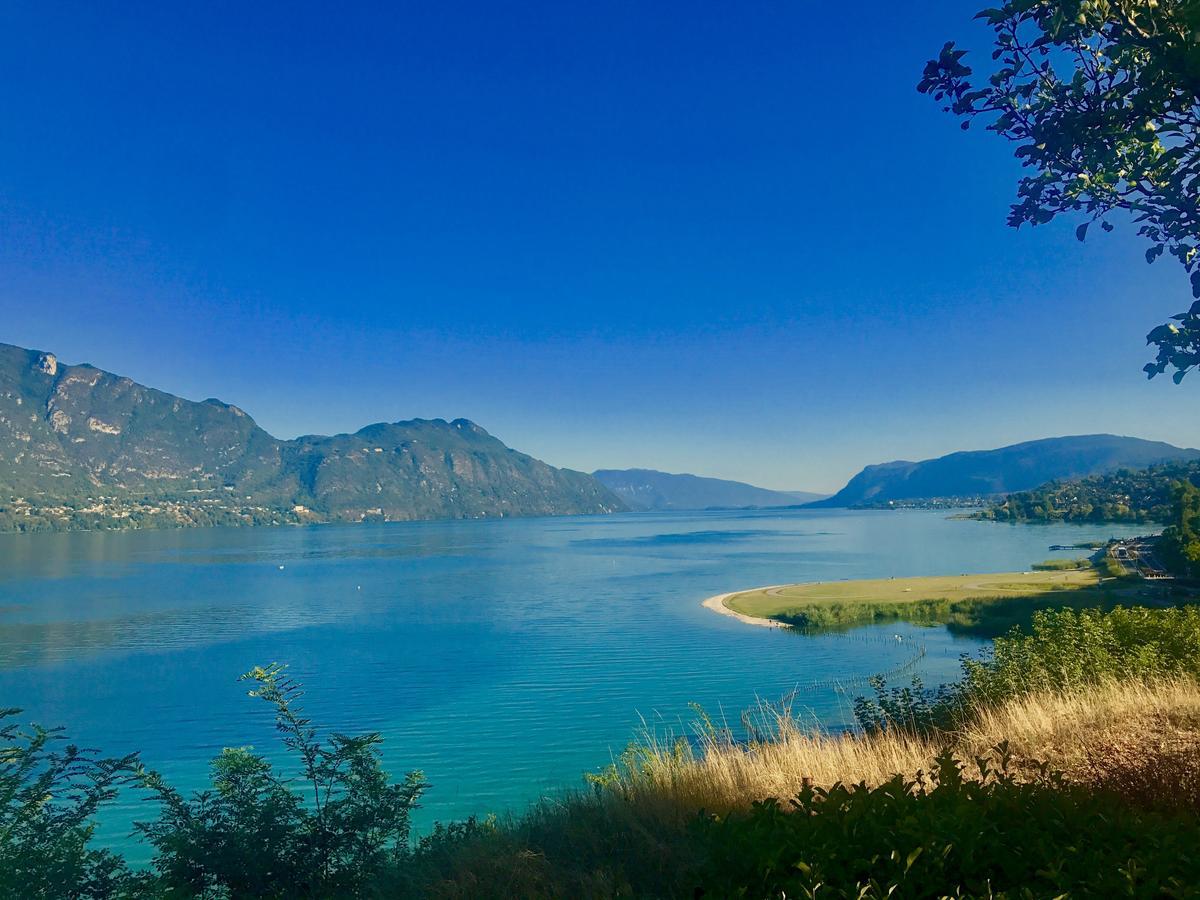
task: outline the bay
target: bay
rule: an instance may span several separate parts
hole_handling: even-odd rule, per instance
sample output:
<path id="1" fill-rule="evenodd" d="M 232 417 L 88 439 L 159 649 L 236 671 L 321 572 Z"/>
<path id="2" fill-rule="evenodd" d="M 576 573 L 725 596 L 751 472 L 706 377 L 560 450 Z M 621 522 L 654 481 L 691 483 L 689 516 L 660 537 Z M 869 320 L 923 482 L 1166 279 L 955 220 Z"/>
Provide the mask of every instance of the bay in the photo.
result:
<path id="1" fill-rule="evenodd" d="M 416 824 L 519 809 L 530 801 L 580 783 L 582 772 L 600 770 L 646 727 L 661 735 L 687 733 L 694 703 L 739 732 L 739 715 L 761 701 L 784 703 L 828 728 L 852 723 L 851 702 L 876 672 L 905 681 L 914 673 L 932 685 L 957 677 L 961 653 L 978 653 L 986 643 L 941 629 L 889 624 L 818 637 L 753 627 L 701 608 L 703 599 L 726 591 L 787 582 L 1021 570 L 1050 555 L 1048 546 L 1133 534 L 1136 526 L 1016 526 L 948 519 L 946 511 L 761 510 L 346 526 L 0 536 L 0 706 L 21 706 L 23 719 L 67 727 L 72 740 L 114 755 L 135 751 L 185 791 L 204 785 L 208 761 L 224 747 L 248 745 L 275 754 L 270 712 L 235 677 L 258 663 L 281 662 L 306 685 L 305 709 L 323 727 L 348 733 L 381 732 L 386 765 L 394 775 L 421 768 L 431 783 Z M 147 854 L 131 833 L 132 822 L 154 811 L 129 792 L 103 814 L 98 840 L 139 860 Z"/>

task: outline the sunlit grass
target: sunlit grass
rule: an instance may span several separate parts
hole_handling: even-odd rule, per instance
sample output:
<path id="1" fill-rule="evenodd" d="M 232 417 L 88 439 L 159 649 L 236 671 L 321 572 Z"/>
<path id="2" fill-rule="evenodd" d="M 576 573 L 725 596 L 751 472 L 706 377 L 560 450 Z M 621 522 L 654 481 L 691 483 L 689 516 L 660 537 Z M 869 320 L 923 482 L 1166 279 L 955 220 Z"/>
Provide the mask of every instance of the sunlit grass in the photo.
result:
<path id="1" fill-rule="evenodd" d="M 729 609 L 744 615 L 782 622 L 809 631 L 834 630 L 899 620 L 925 625 L 948 625 L 958 630 L 986 636 L 1002 634 L 1015 624 L 1026 624 L 1035 611 L 1058 608 L 1110 608 L 1118 603 L 1145 602 L 1148 595 L 1158 596 L 1162 590 L 1115 579 L 1104 579 L 1094 567 L 1084 569 L 809 583 L 745 591 L 729 596 L 724 602 Z"/>
<path id="2" fill-rule="evenodd" d="M 1039 781 L 1047 769 L 1062 770 L 1069 784 L 1129 798 L 1137 808 L 1194 811 L 1200 803 L 1200 685 L 1189 677 L 1150 680 L 1108 681 L 1068 691 L 1030 694 L 979 710 L 956 730 L 935 732 L 831 733 L 777 709 L 770 739 L 734 744 L 719 730 L 700 724 L 696 741 L 647 734 L 588 792 L 578 792 L 541 803 L 517 820 L 471 826 L 454 835 L 444 833 L 428 843 L 414 873 L 426 894 L 440 897 L 497 896 L 508 890 L 522 896 L 672 896 L 712 865 L 696 829 L 698 812 L 719 817 L 748 815 L 758 801 L 777 799 L 784 807 L 807 786 L 828 788 L 836 784 L 878 786 L 932 771 L 940 754 L 949 751 L 965 763 L 964 773 L 971 778 L 974 758 L 994 756 L 996 746 L 1006 741 L 1018 780 Z"/>

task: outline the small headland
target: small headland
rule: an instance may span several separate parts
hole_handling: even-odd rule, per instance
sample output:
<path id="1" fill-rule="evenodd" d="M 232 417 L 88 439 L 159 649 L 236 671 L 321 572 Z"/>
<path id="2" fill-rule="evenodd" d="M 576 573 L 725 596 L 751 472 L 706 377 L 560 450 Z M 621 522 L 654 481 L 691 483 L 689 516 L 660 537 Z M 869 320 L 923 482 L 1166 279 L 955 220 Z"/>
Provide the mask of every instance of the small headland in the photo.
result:
<path id="1" fill-rule="evenodd" d="M 1003 573 L 820 582 L 765 587 L 719 595 L 704 601 L 705 606 L 751 624 L 785 626 L 812 632 L 838 630 L 902 620 L 921 625 L 943 625 L 962 633 L 992 637 L 1029 622 L 1035 612 L 1047 609 L 1111 609 L 1118 605 L 1167 606 L 1184 599 L 1176 586 L 1155 584 L 1139 579 L 1107 577 L 1101 569 L 1090 567 Z"/>

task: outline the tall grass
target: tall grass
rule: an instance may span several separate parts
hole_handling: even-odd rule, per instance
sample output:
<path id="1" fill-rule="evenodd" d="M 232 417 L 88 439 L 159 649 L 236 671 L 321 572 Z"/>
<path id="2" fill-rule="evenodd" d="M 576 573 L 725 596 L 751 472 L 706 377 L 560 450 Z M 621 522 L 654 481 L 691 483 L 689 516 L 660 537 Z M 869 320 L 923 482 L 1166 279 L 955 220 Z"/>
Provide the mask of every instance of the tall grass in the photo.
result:
<path id="1" fill-rule="evenodd" d="M 999 639 L 993 658 L 968 664 L 963 682 L 948 695 L 930 697 L 914 687 L 903 702 L 876 709 L 875 727 L 847 733 L 826 732 L 782 709 L 762 710 L 751 740 L 740 742 L 702 718 L 694 741 L 648 734 L 592 783 L 592 789 L 545 802 L 520 819 L 447 828 L 423 842 L 408 871 L 415 894 L 437 897 L 514 896 L 690 896 L 698 886 L 717 896 L 807 896 L 821 884 L 820 896 L 900 896 L 1033 890 L 1033 895 L 1099 892 L 1107 896 L 1193 896 L 1200 872 L 1200 612 L 1194 609 L 1040 613 L 1031 631 Z"/>
<path id="2" fill-rule="evenodd" d="M 887 867 L 893 817 L 917 815 L 930 838 L 974 840 L 982 827 L 995 834 L 995 871 L 1003 872 L 1003 855 L 1034 833 L 1022 834 L 1020 821 L 984 825 L 985 818 L 1028 803 L 1028 813 L 1058 822 L 1063 861 L 1087 847 L 1099 860 L 1149 847 L 1158 833 L 1200 838 L 1196 816 L 1200 809 L 1200 683 L 1188 676 L 1164 679 L 1103 680 L 1069 690 L 1028 693 L 981 709 L 977 717 L 954 730 L 913 733 L 902 729 L 838 734 L 818 731 L 781 709 L 771 739 L 735 744 L 721 730 L 702 727 L 698 742 L 647 737 L 589 790 L 546 801 L 516 820 L 463 824 L 427 838 L 408 869 L 408 892 L 429 897 L 690 896 L 694 886 L 706 886 L 715 897 L 736 886 L 722 880 L 730 870 L 749 880 L 772 866 L 763 848 L 788 844 L 792 826 L 763 806 L 774 802 L 785 817 L 793 798 L 831 791 L 845 810 L 821 808 L 837 838 Z M 966 780 L 988 781 L 973 760 L 995 758 L 997 745 L 1004 748 L 1007 783 L 963 800 L 965 813 L 940 824 L 917 799 L 911 809 L 895 792 L 919 793 L 911 786 L 956 759 Z M 867 846 L 857 844 L 850 811 L 861 806 L 860 814 L 880 817 Z M 1105 838 L 1110 844 L 1091 846 L 1097 821 L 1122 821 L 1134 830 Z M 845 784 L 879 792 L 871 798 L 846 793 Z M 1195 856 L 1182 857 L 1172 837 L 1172 860 L 1191 866 Z M 819 896 L 841 896 L 845 885 L 828 884 Z M 798 852 L 798 859 L 815 866 L 826 857 Z M 828 857 L 835 843 L 822 831 Z M 987 868 L 987 850 L 975 862 Z M 1052 860 L 1058 849 L 1041 847 Z M 1184 826 L 1173 816 L 1187 813 Z"/>
<path id="3" fill-rule="evenodd" d="M 1158 748 L 1200 745 L 1200 683 L 1188 676 L 1154 680 L 1119 680 L 1111 677 L 1074 690 L 1027 693 L 996 705 L 983 705 L 959 727 L 915 732 L 901 727 L 881 731 L 830 733 L 794 717 L 789 710 L 778 710 L 770 738 L 743 743 L 730 741 L 722 732 L 702 729 L 699 741 L 667 740 L 649 734 L 599 781 L 603 788 L 627 803 L 724 812 L 748 806 L 752 800 L 770 797 L 788 799 L 806 783 L 828 786 L 837 782 L 882 784 L 897 774 L 927 770 L 939 753 L 948 748 L 968 758 L 985 755 L 1000 742 L 1007 742 L 1018 758 L 1038 759 L 1081 779 L 1096 760 L 1110 755 L 1114 748 L 1151 744 Z"/>

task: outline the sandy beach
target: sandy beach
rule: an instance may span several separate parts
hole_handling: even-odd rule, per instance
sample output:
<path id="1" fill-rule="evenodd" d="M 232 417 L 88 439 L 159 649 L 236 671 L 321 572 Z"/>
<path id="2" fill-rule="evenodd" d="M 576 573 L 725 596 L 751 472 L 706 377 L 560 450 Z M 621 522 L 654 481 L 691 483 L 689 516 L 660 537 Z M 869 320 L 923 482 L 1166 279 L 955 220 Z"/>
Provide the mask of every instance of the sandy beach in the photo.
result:
<path id="1" fill-rule="evenodd" d="M 704 607 L 720 614 L 734 618 L 746 624 L 772 628 L 782 628 L 791 626 L 773 620 L 748 616 L 730 609 L 726 604 L 726 600 L 731 597 L 747 591 L 736 591 L 717 595 L 707 599 L 701 603 Z M 751 591 L 767 591 L 774 590 L 785 585 L 778 585 L 759 588 L 752 588 Z"/>

